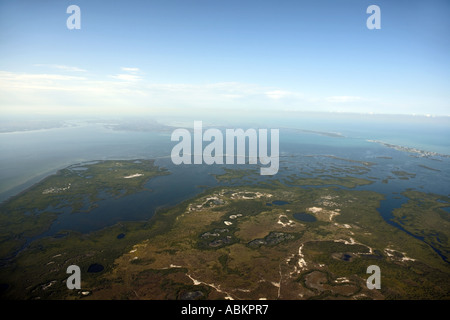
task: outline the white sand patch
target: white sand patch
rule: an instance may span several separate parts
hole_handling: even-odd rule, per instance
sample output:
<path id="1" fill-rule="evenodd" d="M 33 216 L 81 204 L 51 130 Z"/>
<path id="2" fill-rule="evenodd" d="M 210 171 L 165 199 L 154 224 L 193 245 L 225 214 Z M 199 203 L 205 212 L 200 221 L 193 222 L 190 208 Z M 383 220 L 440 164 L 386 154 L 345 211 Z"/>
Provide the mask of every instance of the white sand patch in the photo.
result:
<path id="1" fill-rule="evenodd" d="M 308 208 L 307 210 L 313 213 L 316 213 L 322 211 L 323 209 L 319 207 L 310 207 L 312 208 Z"/>
<path id="2" fill-rule="evenodd" d="M 393 252 L 395 252 L 395 250 L 389 249 L 387 248 L 383 251 L 389 256 L 387 257 L 392 257 L 394 256 Z"/>
<path id="3" fill-rule="evenodd" d="M 354 239 L 350 237 L 350 241 L 342 239 L 334 240 L 334 242 L 341 242 L 347 245 L 353 245 L 358 243 L 354 240 Z"/>
<path id="4" fill-rule="evenodd" d="M 331 211 L 329 217 L 329 221 L 333 221 L 331 220 L 336 216 L 340 214 L 339 212 Z"/>
<path id="5" fill-rule="evenodd" d="M 334 206 L 339 206 L 339 204 L 331 200 L 337 199 L 340 197 L 338 196 L 333 196 L 329 195 L 327 196 L 323 196 L 320 198 L 321 202 L 321 204 L 327 207 Z"/>
<path id="6" fill-rule="evenodd" d="M 298 260 L 298 264 L 300 268 L 300 271 L 304 269 L 304 267 L 305 269 L 307 265 L 305 260 L 303 259 L 305 258 L 301 258 Z"/>
<path id="7" fill-rule="evenodd" d="M 394 253 L 397 252 L 401 254 L 402 254 L 402 258 L 397 258 L 401 261 L 416 261 L 416 259 L 410 258 L 406 256 L 406 253 L 398 251 L 398 250 L 391 249 L 389 248 L 385 248 L 384 251 L 388 256 L 388 257 L 395 258 L 395 257 Z"/>
<path id="8" fill-rule="evenodd" d="M 232 194 L 231 197 L 233 199 L 246 199 L 244 200 L 258 199 L 262 197 L 268 197 L 268 198 L 272 197 L 272 195 L 267 193 L 256 192 L 252 192 L 240 191 L 242 192 L 237 192 Z M 251 194 L 249 193 L 253 193 L 253 196 L 248 196 L 243 194 Z"/>
<path id="9" fill-rule="evenodd" d="M 281 221 L 281 218 L 287 218 L 287 216 L 283 214 L 279 215 L 278 219 L 277 224 L 279 224 L 283 227 L 284 227 L 288 226 L 291 227 L 295 225 L 295 222 L 291 220 L 288 220 L 288 222 L 284 223 Z"/>
<path id="10" fill-rule="evenodd" d="M 364 246 L 368 248 L 369 249 L 369 253 L 359 252 L 355 252 L 355 254 L 360 255 L 362 255 L 373 254 L 373 250 L 370 246 L 357 242 L 351 237 L 350 236 L 350 240 L 339 239 L 337 240 L 332 240 L 335 242 L 341 242 L 347 245 L 354 245 L 356 244 Z"/>
<path id="11" fill-rule="evenodd" d="M 187 274 L 185 275 L 187 276 L 193 281 L 194 285 L 197 285 L 204 284 L 213 288 L 218 292 L 226 294 L 225 300 L 234 300 L 234 298 L 228 293 L 220 289 L 220 285 L 209 284 L 205 282 L 199 281 L 193 278 L 191 275 Z"/>
<path id="12" fill-rule="evenodd" d="M 193 282 L 194 285 L 199 285 L 203 282 L 201 282 L 195 279 L 188 274 L 186 274 Z"/>
<path id="13" fill-rule="evenodd" d="M 188 211 L 192 211 L 201 210 L 208 204 L 207 208 L 212 208 L 220 205 L 224 205 L 225 201 L 219 197 L 223 195 L 220 194 L 220 192 L 219 194 L 215 194 L 212 196 L 204 198 L 206 199 L 200 204 L 189 204 Z"/>
<path id="14" fill-rule="evenodd" d="M 134 174 L 127 176 L 123 177 L 126 179 L 134 178 L 136 177 L 143 176 L 143 174 L 137 173 L 135 174 Z"/>
<path id="15" fill-rule="evenodd" d="M 224 221 L 224 224 L 228 226 L 233 224 L 231 223 L 233 222 L 228 221 Z"/>
<path id="16" fill-rule="evenodd" d="M 286 264 L 289 264 L 291 260 L 295 257 L 295 254 L 291 254 L 290 256 L 286 258 Z"/>
<path id="17" fill-rule="evenodd" d="M 261 298 L 257 299 L 259 300 L 267 300 L 267 298 L 263 297 Z"/>
<path id="18" fill-rule="evenodd" d="M 337 283 L 348 283 L 351 281 L 345 277 L 341 277 L 339 278 L 338 278 L 334 281 Z"/>
<path id="19" fill-rule="evenodd" d="M 291 277 L 296 274 L 298 273 L 298 271 L 297 264 L 293 265 L 294 268 L 292 272 L 291 270 L 289 273 L 289 277 Z M 286 258 L 285 262 L 288 266 L 292 260 L 293 259 L 295 258 L 295 254 L 292 254 Z"/>
<path id="20" fill-rule="evenodd" d="M 71 183 L 69 183 L 67 187 L 63 187 L 59 188 L 57 187 L 53 187 L 43 190 L 42 194 L 51 194 L 58 193 L 64 191 L 69 190 L 71 186 Z"/>
<path id="21" fill-rule="evenodd" d="M 302 251 L 304 244 L 300 244 L 302 245 L 299 247 L 298 253 L 299 257 L 298 262 L 299 270 L 300 268 L 299 272 L 303 271 L 307 266 L 306 262 L 302 253 Z"/>
<path id="22" fill-rule="evenodd" d="M 45 285 L 42 285 L 42 290 L 46 290 L 52 286 L 58 281 L 54 280 Z"/>
<path id="23" fill-rule="evenodd" d="M 353 228 L 348 224 L 342 224 L 334 223 L 334 225 L 340 228 L 343 228 L 348 229 Z"/>
<path id="24" fill-rule="evenodd" d="M 416 261 L 416 259 L 410 258 L 405 256 L 400 260 L 403 261 Z"/>

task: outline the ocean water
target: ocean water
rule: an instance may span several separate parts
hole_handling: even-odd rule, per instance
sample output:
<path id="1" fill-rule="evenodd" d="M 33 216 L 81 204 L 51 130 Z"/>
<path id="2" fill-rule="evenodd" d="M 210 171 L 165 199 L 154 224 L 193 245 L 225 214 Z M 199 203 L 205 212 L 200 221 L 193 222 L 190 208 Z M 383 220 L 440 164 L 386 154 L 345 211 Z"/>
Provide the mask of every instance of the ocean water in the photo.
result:
<path id="1" fill-rule="evenodd" d="M 146 186 L 149 190 L 117 199 L 106 198 L 98 203 L 98 207 L 88 212 L 62 213 L 48 231 L 40 236 L 49 236 L 68 229 L 85 233 L 112 225 L 120 221 L 145 220 L 152 217 L 156 209 L 174 205 L 199 193 L 207 186 L 219 185 L 210 173 L 222 173 L 225 166 L 213 165 L 186 165 L 176 166 L 171 162 L 170 153 L 176 142 L 170 142 L 170 133 L 148 132 L 114 131 L 99 123 L 78 126 L 27 132 L 0 133 L 0 200 L 4 201 L 9 197 L 27 188 L 47 176 L 71 164 L 94 160 L 156 158 L 156 164 L 167 168 L 172 174 L 151 179 Z M 356 189 L 377 191 L 385 195 L 386 199 L 380 207 L 380 214 L 389 222 L 392 210 L 406 200 L 398 195 L 408 188 L 450 196 L 450 158 L 442 157 L 423 158 L 413 154 L 389 148 L 366 140 L 375 139 L 442 153 L 450 154 L 449 139 L 443 139 L 443 135 L 448 135 L 449 130 L 440 121 L 433 127 L 427 122 L 420 127 L 402 123 L 395 127 L 392 123 L 375 122 L 370 126 L 365 122 L 344 121 L 340 123 L 315 119 L 307 122 L 303 119 L 297 120 L 278 121 L 280 129 L 280 169 L 276 177 L 260 176 L 255 181 L 282 179 L 294 173 L 301 176 L 309 173 L 313 175 L 324 174 L 335 167 L 341 168 L 359 164 L 336 158 L 375 162 L 368 172 L 355 176 L 372 180 L 376 182 Z M 391 171 L 404 171 L 417 174 L 408 180 L 398 179 Z M 340 133 L 343 137 L 333 137 L 321 134 L 288 129 L 289 128 Z M 254 168 L 254 165 L 229 166 L 231 168 Z M 389 183 L 382 183 L 384 178 L 389 178 Z M 241 125 L 244 129 L 252 127 Z"/>
<path id="2" fill-rule="evenodd" d="M 101 124 L 75 126 L 35 131 L 4 133 L 0 133 L 0 202 L 29 187 L 43 178 L 74 163 L 95 160 L 153 158 L 170 155 L 170 147 L 167 142 L 171 140 L 166 134 L 143 132 L 134 132 L 116 131 L 106 128 Z"/>

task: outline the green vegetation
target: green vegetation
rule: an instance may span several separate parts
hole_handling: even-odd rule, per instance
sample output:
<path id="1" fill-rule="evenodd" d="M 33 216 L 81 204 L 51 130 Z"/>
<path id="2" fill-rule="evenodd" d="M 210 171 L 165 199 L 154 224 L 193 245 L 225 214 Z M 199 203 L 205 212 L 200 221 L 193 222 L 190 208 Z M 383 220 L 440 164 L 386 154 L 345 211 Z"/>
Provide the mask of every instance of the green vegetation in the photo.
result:
<path id="1" fill-rule="evenodd" d="M 442 209 L 450 205 L 450 198 L 410 191 L 403 194 L 411 200 L 393 213 L 397 220 L 407 231 L 424 238 L 422 241 L 385 222 L 376 209 L 384 197 L 375 191 L 347 190 L 373 181 L 352 177 L 321 176 L 316 178 L 301 178 L 293 175 L 288 178 L 289 185 L 274 181 L 247 185 L 244 181 L 238 186 L 220 186 L 208 189 L 201 194 L 176 206 L 158 211 L 149 221 L 121 223 L 87 235 L 68 231 L 56 236 L 35 240 L 0 270 L 0 284 L 10 285 L 1 298 L 17 299 L 261 299 L 448 299 L 450 290 L 450 267 L 429 245 L 435 246 L 444 254 L 448 254 L 450 213 Z M 95 170 L 68 170 L 75 175 L 71 184 L 95 179 L 87 177 L 111 171 L 117 172 L 114 179 L 84 193 L 82 206 L 88 208 L 94 205 L 99 193 L 107 189 L 110 195 L 119 196 L 141 190 L 145 182 L 119 185 L 123 177 L 140 173 L 136 168 L 120 172 L 121 168 L 144 163 L 125 162 L 120 166 L 113 162 L 90 165 L 101 165 Z M 80 266 L 82 273 L 82 290 L 66 290 L 66 267 L 73 264 Z M 369 290 L 366 286 L 368 265 L 378 265 L 382 271 L 382 290 Z M 253 171 L 232 170 L 225 173 L 228 178 L 239 179 L 253 175 Z M 43 190 L 63 187 L 55 181 L 50 185 L 34 187 L 34 196 L 39 197 Z M 316 218 L 315 222 L 302 222 L 294 218 L 294 213 L 306 213 Z M 104 271 L 97 273 L 88 273 L 87 269 L 94 263 L 104 265 Z M 62 198 L 74 205 L 81 199 L 69 194 Z M 154 167 L 151 176 L 167 173 Z M 58 190 L 54 195 L 64 195 L 66 190 Z M 310 184 L 317 186 L 313 188 L 302 187 Z M 66 177 L 60 173 L 59 178 L 64 181 Z"/>
<path id="2" fill-rule="evenodd" d="M 28 280 L 33 260 L 38 259 L 40 266 L 63 248 L 52 249 L 51 242 L 63 244 L 66 257 L 77 257 L 65 263 L 78 263 L 84 271 L 88 265 L 95 262 L 106 266 L 103 272 L 84 276 L 83 289 L 91 293 L 83 298 L 78 293 L 55 289 L 50 297 L 43 288 L 56 275 L 41 267 L 41 273 L 34 276 L 42 280 L 27 297 L 102 299 L 182 299 L 186 298 L 211 299 L 230 297 L 237 299 L 299 299 L 335 298 L 342 299 L 410 299 L 423 298 L 440 299 L 448 297 L 448 266 L 424 243 L 384 222 L 375 208 L 383 197 L 375 192 L 346 190 L 327 187 L 306 189 L 284 186 L 275 182 L 267 185 L 211 188 L 200 195 L 173 208 L 162 211 L 147 223 L 122 224 L 85 237 L 85 247 L 81 242 L 82 236 L 43 240 L 35 245 L 49 254 L 44 257 L 21 254 L 15 267 L 23 270 Z M 368 290 L 365 284 L 367 267 L 373 264 L 380 266 L 382 271 L 382 290 Z M 293 220 L 294 212 L 311 212 L 319 221 L 306 224 Z M 275 199 L 289 202 L 282 206 L 266 206 Z M 119 240 L 110 235 L 125 232 L 125 238 Z M 232 241 L 217 245 L 217 240 L 229 237 Z M 61 266 L 59 280 L 64 279 Z M 299 260 L 304 258 L 304 264 L 300 268 Z M 111 246 L 112 242 L 121 244 Z"/>
<path id="3" fill-rule="evenodd" d="M 291 177 L 285 182 L 292 185 L 303 186 L 307 186 L 309 185 L 314 186 L 318 186 L 335 185 L 342 186 L 348 188 L 354 188 L 358 186 L 367 185 L 374 183 L 374 181 L 369 180 L 350 176 L 340 177 L 325 175 L 323 175 L 319 178 L 295 178 Z"/>
<path id="4" fill-rule="evenodd" d="M 428 194 L 416 191 L 407 191 L 402 194 L 410 199 L 408 202 L 403 204 L 401 208 L 394 210 L 394 221 L 398 223 L 409 232 L 419 237 L 423 237 L 425 242 L 439 251 L 450 262 L 450 214 L 441 208 L 450 206 L 450 197 L 433 194 Z"/>
<path id="5" fill-rule="evenodd" d="M 430 167 L 425 165 L 419 164 L 418 166 L 429 170 L 437 172 L 441 172 L 441 170 L 433 168 Z"/>
<path id="6" fill-rule="evenodd" d="M 401 171 L 397 170 L 398 171 L 393 171 L 391 172 L 399 178 L 399 179 L 404 180 L 409 180 L 411 178 L 415 178 L 416 174 L 412 173 L 409 173 L 405 171 Z"/>
<path id="7" fill-rule="evenodd" d="M 376 165 L 376 163 L 368 161 L 362 161 L 350 159 L 338 157 L 330 155 L 326 156 L 323 157 L 327 157 L 333 159 L 347 162 L 360 164 L 366 166 L 371 166 Z"/>
<path id="8" fill-rule="evenodd" d="M 258 169 L 251 169 L 247 170 L 243 169 L 236 169 L 224 168 L 225 173 L 217 175 L 218 174 L 213 174 L 213 175 L 218 182 L 224 182 L 239 181 L 245 178 L 248 178 L 257 173 L 258 173 Z"/>

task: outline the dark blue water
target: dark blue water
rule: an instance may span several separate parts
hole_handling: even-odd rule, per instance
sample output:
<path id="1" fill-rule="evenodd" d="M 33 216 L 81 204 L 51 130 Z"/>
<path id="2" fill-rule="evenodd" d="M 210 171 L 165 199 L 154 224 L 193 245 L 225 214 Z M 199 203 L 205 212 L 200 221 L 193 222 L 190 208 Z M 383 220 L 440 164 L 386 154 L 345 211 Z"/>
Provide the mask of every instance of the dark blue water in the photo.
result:
<path id="1" fill-rule="evenodd" d="M 55 234 L 61 230 L 73 230 L 84 233 L 88 233 L 95 230 L 98 230 L 121 221 L 140 221 L 147 220 L 153 216 L 157 209 L 173 206 L 196 195 L 205 190 L 205 186 L 213 186 L 218 184 L 206 166 L 175 166 L 166 159 L 162 159 L 158 163 L 170 169 L 171 173 L 170 175 L 156 177 L 150 180 L 145 186 L 146 190 L 136 193 L 118 198 L 114 197 L 108 197 L 96 203 L 97 207 L 87 212 L 76 212 L 72 213 L 68 210 L 58 216 L 56 221 L 44 235 L 46 236 Z M 217 171 L 221 168 L 215 168 Z"/>
<path id="2" fill-rule="evenodd" d="M 272 201 L 272 204 L 280 206 L 284 205 L 289 204 L 289 202 L 281 200 L 276 200 Z"/>
<path id="3" fill-rule="evenodd" d="M 5 283 L 0 283 L 0 294 L 6 291 L 9 287 L 9 285 Z"/>
<path id="4" fill-rule="evenodd" d="M 98 273 L 104 270 L 104 269 L 103 265 L 95 263 L 96 264 L 91 264 L 88 268 L 87 272 L 90 273 Z"/>
<path id="5" fill-rule="evenodd" d="M 341 260 L 346 261 L 350 261 L 351 257 L 351 255 L 347 254 L 343 254 L 341 258 Z"/>
<path id="6" fill-rule="evenodd" d="M 304 213 L 296 213 L 292 216 L 296 219 L 303 222 L 313 222 L 317 221 L 316 217 L 310 214 Z"/>

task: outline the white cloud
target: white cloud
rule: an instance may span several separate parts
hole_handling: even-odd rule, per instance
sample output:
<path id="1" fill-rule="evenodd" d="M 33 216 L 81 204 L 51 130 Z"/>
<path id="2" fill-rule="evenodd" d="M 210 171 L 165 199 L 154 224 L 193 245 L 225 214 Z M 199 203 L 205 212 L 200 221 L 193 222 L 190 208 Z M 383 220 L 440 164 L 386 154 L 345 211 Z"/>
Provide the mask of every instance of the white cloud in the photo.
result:
<path id="1" fill-rule="evenodd" d="M 327 98 L 326 97 L 326 101 L 334 103 L 345 103 L 358 101 L 362 100 L 362 98 L 357 96 L 332 96 Z"/>
<path id="2" fill-rule="evenodd" d="M 124 81 L 133 82 L 138 81 L 143 79 L 139 76 L 131 74 L 118 74 L 110 77 L 112 78 Z"/>
<path id="3" fill-rule="evenodd" d="M 142 80 L 142 77 L 137 75 L 140 71 L 140 69 L 139 68 L 131 67 L 121 67 L 122 72 L 123 71 L 127 73 L 122 73 L 110 76 L 111 78 L 127 82 L 134 82 Z"/>
<path id="4" fill-rule="evenodd" d="M 34 66 L 41 67 L 47 67 L 52 69 L 56 69 L 64 71 L 73 72 L 87 72 L 87 70 L 72 66 L 61 65 L 49 64 L 34 64 Z"/>
<path id="5" fill-rule="evenodd" d="M 140 70 L 139 68 L 131 67 L 122 67 L 121 70 L 126 72 L 135 73 L 139 72 Z"/>
<path id="6" fill-rule="evenodd" d="M 42 73 L 35 74 L 0 71 L 0 112 L 23 110 L 57 113 L 58 112 L 92 114 L 107 112 L 126 113 L 155 112 L 165 112 L 170 109 L 172 113 L 209 112 L 238 113 L 254 114 L 261 111 L 278 112 L 282 110 L 315 111 L 343 111 L 366 110 L 369 106 L 365 106 L 369 100 L 354 96 L 336 96 L 328 97 L 306 96 L 299 92 L 284 90 L 280 88 L 247 83 L 231 82 L 223 82 L 200 84 L 172 83 L 150 83 L 143 76 L 135 74 L 139 68 L 121 68 L 123 72 L 115 75 L 103 76 L 89 74 L 84 77 L 64 74 Z M 341 102 L 354 102 L 350 108 Z M 373 103 L 370 107 L 373 111 Z"/>
<path id="7" fill-rule="evenodd" d="M 285 97 L 290 94 L 290 92 L 279 90 L 275 90 L 273 91 L 269 91 L 265 93 L 267 97 L 268 97 L 272 99 L 280 99 L 284 97 Z"/>
<path id="8" fill-rule="evenodd" d="M 74 83 L 78 81 L 84 81 L 87 79 L 84 77 L 63 75 L 57 74 L 24 74 L 0 71 L 0 88 L 6 91 L 10 90 L 14 90 L 25 91 L 28 89 L 47 90 L 70 90 Z M 64 85 L 69 84 L 69 87 Z"/>

